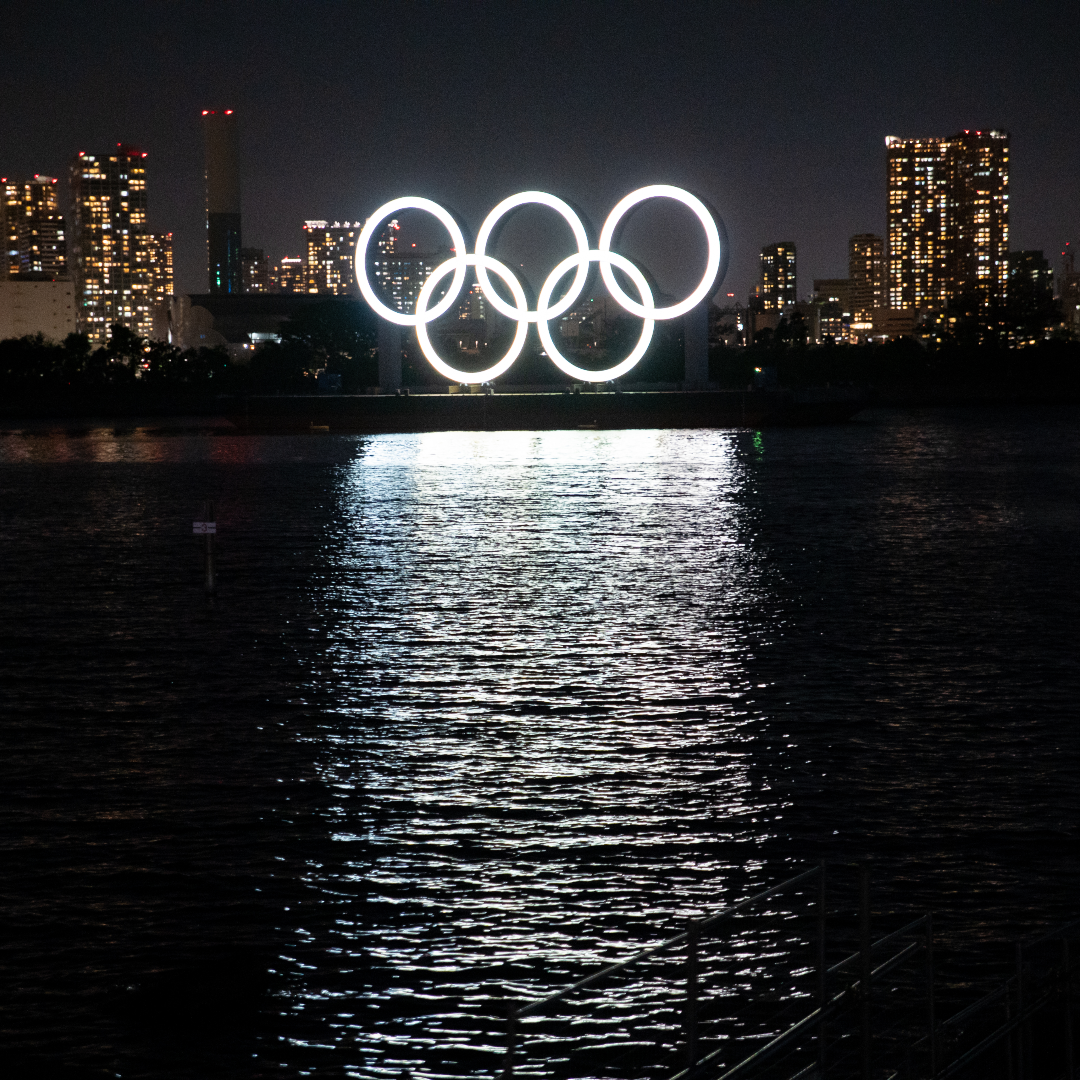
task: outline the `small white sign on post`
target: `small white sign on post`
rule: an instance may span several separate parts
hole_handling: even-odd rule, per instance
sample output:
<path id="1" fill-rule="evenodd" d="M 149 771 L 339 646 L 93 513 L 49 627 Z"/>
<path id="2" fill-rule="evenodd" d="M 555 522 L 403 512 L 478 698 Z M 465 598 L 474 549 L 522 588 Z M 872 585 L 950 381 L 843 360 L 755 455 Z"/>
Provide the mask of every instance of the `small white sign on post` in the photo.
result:
<path id="1" fill-rule="evenodd" d="M 217 531 L 216 526 L 216 522 L 212 521 L 195 521 L 193 524 L 193 535 L 215 535 Z"/>

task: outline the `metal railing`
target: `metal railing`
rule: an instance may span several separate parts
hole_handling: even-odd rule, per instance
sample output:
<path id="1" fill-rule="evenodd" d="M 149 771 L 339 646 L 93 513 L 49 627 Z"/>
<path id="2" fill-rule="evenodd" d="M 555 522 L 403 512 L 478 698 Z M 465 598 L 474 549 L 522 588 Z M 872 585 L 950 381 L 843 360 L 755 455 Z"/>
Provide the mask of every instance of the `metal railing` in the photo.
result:
<path id="1" fill-rule="evenodd" d="M 511 1010 L 509 1015 L 506 1055 L 502 1074 L 505 1080 L 513 1080 L 521 1040 L 521 1021 L 542 1013 L 548 1013 L 583 992 L 623 975 L 655 958 L 678 950 L 683 952 L 681 967 L 683 987 L 680 1032 L 673 1033 L 682 1044 L 681 1056 L 687 1068 L 696 1064 L 701 1054 L 701 1009 L 704 993 L 701 977 L 702 941 L 725 923 L 760 907 L 767 901 L 815 884 L 814 903 L 817 924 L 815 965 L 816 976 L 813 994 L 820 1007 L 824 1001 L 827 974 L 825 944 L 826 917 L 825 900 L 825 866 L 821 863 L 774 886 L 698 919 L 689 920 L 685 930 L 658 943 L 639 950 L 631 955 L 542 998 Z"/>
<path id="2" fill-rule="evenodd" d="M 545 996 L 510 1009 L 502 1080 L 513 1080 L 530 1042 L 524 1022 L 577 1010 L 574 1022 L 582 1030 L 596 1020 L 592 1075 L 658 1076 L 674 1080 L 809 1080 L 815 1078 L 874 1080 L 946 1080 L 953 1077 L 1001 1075 L 1002 1080 L 1029 1080 L 1054 1076 L 1073 1080 L 1072 987 L 1076 972 L 1070 954 L 1068 933 L 1080 934 L 1080 921 L 1017 947 L 1017 974 L 941 1022 L 936 1017 L 933 916 L 927 913 L 873 940 L 871 936 L 869 873 L 865 865 L 858 867 L 857 947 L 829 965 L 828 926 L 839 913 L 826 910 L 826 865 L 820 864 L 741 901 L 687 922 L 685 929 Z M 786 962 L 812 949 L 812 963 L 789 973 L 787 993 L 769 996 L 776 1017 L 751 1024 L 735 1007 L 736 996 L 730 984 L 709 988 L 703 950 L 705 939 L 759 911 L 760 917 L 789 923 L 801 916 L 790 907 L 778 913 L 766 903 L 791 893 L 809 900 L 816 931 L 787 937 Z M 616 1016 L 605 1029 L 596 1017 L 616 1013 L 610 995 L 601 1001 L 583 1001 L 606 984 L 636 976 L 639 990 L 653 1009 L 648 1046 L 629 1037 L 640 1020 L 627 1011 L 621 1026 Z M 575 1075 L 563 1041 L 532 1028 L 542 1063 L 526 1070 L 530 1076 Z M 1055 1004 L 1064 1008 L 1058 1057 L 1032 1050 L 1031 1024 Z M 986 1053 L 1007 1039 L 1007 1054 L 996 1062 L 997 1073 L 985 1071 Z M 1051 942 L 1058 950 L 1058 960 L 1048 964 L 1040 952 Z M 749 1053 L 737 1053 L 747 1040 L 760 1044 Z M 619 1061 L 634 1049 L 640 1052 L 636 1062 Z M 665 959 L 668 965 L 658 975 L 650 965 Z M 735 943 L 749 956 L 745 938 Z M 796 974 L 804 981 L 792 988 Z"/>
<path id="3" fill-rule="evenodd" d="M 940 1071 L 930 1074 L 937 1080 L 968 1075 L 983 1077 L 997 1073 L 1011 1080 L 1030 1080 L 1034 1076 L 1074 1080 L 1073 988 L 1078 966 L 1073 960 L 1070 939 L 1080 935 L 1080 919 L 1015 946 L 1015 975 L 941 1023 L 937 1036 L 951 1059 Z M 1061 1007 L 1060 1023 L 1045 1024 L 1037 1049 L 1032 1038 L 1032 1023 L 1056 1005 Z M 986 1065 L 986 1053 L 1005 1042 L 1004 1055 L 993 1068 Z M 1056 962 L 1051 949 L 1059 950 Z"/>
<path id="4" fill-rule="evenodd" d="M 524 1018 L 537 1013 L 584 990 L 642 963 L 647 959 L 684 945 L 687 949 L 686 982 L 687 1054 L 689 1058 L 696 1052 L 698 1001 L 699 995 L 697 962 L 701 937 L 720 923 L 770 898 L 817 878 L 821 881 L 822 898 L 824 894 L 824 865 L 795 876 L 780 884 L 721 910 L 700 920 L 690 920 L 686 930 L 654 945 L 640 950 L 624 960 L 610 965 L 545 997 L 510 1012 L 506 1062 L 503 1074 L 506 1080 L 512 1080 L 519 1022 Z"/>

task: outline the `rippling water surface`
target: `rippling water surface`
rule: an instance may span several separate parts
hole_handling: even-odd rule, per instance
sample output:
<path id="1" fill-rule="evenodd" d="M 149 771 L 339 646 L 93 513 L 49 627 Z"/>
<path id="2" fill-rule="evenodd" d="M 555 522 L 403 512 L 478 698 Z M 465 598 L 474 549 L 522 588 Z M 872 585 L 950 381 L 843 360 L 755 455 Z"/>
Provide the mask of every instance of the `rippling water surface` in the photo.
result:
<path id="1" fill-rule="evenodd" d="M 446 433 L 413 436 L 269 438 L 109 429 L 12 431 L 0 437 L 0 539 L 3 543 L 0 757 L 4 801 L 0 1036 L 24 1075 L 114 1076 L 492 1076 L 499 1064 L 501 998 L 538 995 L 814 860 L 874 859 L 876 912 L 934 911 L 956 958 L 1063 918 L 1075 907 L 1078 741 L 1076 728 L 1080 438 L 1075 412 L 877 412 L 845 426 L 811 430 Z M 202 596 L 200 543 L 189 531 L 206 497 L 217 501 L 219 596 Z"/>

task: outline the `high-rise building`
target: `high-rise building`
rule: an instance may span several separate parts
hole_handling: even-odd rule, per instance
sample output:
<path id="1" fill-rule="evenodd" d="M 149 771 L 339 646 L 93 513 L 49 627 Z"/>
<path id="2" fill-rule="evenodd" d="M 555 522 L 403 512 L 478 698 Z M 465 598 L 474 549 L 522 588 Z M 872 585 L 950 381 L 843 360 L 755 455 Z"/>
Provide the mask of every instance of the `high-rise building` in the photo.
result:
<path id="1" fill-rule="evenodd" d="M 1053 271 L 1042 250 L 1009 252 L 1008 305 L 1013 340 L 1020 344 L 1041 339 L 1048 327 L 1059 321 L 1063 313 L 1055 302 L 1053 288 Z"/>
<path id="2" fill-rule="evenodd" d="M 1067 242 L 1062 253 L 1062 267 L 1058 285 L 1058 293 L 1062 317 L 1068 331 L 1075 340 L 1080 338 L 1080 271 L 1076 271 L 1075 256 L 1071 243 Z"/>
<path id="3" fill-rule="evenodd" d="M 982 307 L 1003 301 L 1008 287 L 1008 200 L 1009 149 L 1007 132 L 995 131 L 965 131 L 955 136 L 910 139 L 888 136 L 888 305 L 895 309 L 945 309 L 950 302 L 964 297 Z"/>
<path id="4" fill-rule="evenodd" d="M 236 120 L 233 109 L 207 110 L 202 111 L 205 148 L 208 278 L 210 294 L 240 294 L 243 288 L 241 252 L 241 195 Z"/>
<path id="5" fill-rule="evenodd" d="M 70 177 L 74 220 L 73 257 L 72 262 L 79 329 L 97 344 L 107 343 L 111 325 L 120 323 L 143 337 L 153 336 L 153 308 L 172 292 L 172 234 L 150 234 L 147 228 L 147 186 L 146 153 L 134 147 L 118 144 L 116 150 L 99 156 L 80 152 L 71 163 Z"/>
<path id="6" fill-rule="evenodd" d="M 850 277 L 842 279 L 814 279 L 813 285 L 812 302 L 817 310 L 819 329 L 819 340 L 837 343 L 852 341 L 851 325 L 853 320 L 853 283 Z"/>
<path id="7" fill-rule="evenodd" d="M 372 262 L 375 289 L 383 294 L 388 305 L 399 311 L 412 311 L 423 285 L 434 269 L 444 260 L 444 256 L 401 252 L 397 251 L 399 224 L 394 218 L 381 230 L 377 242 L 377 252 Z"/>
<path id="8" fill-rule="evenodd" d="M 1053 299 L 1053 271 L 1042 250 L 1010 252 L 1008 256 L 1009 276 L 1009 297 L 1043 303 Z"/>
<path id="9" fill-rule="evenodd" d="M 761 295 L 764 310 L 783 310 L 796 302 L 796 245 L 788 240 L 763 247 L 761 253 L 762 286 Z"/>
<path id="10" fill-rule="evenodd" d="M 173 253 L 173 236 L 172 232 L 160 234 L 147 232 L 139 237 L 142 259 L 150 273 L 147 289 L 151 305 L 160 304 L 174 293 Z"/>
<path id="11" fill-rule="evenodd" d="M 873 309 L 886 307 L 885 296 L 885 273 L 884 238 L 871 234 L 855 234 L 849 240 L 850 311 L 857 323 L 864 323 L 871 320 Z"/>
<path id="12" fill-rule="evenodd" d="M 268 258 L 263 249 L 253 248 L 241 248 L 242 284 L 243 292 L 248 294 L 257 293 L 268 293 L 271 287 L 270 280 L 271 276 Z"/>
<path id="13" fill-rule="evenodd" d="M 1058 287 L 1058 295 L 1062 298 L 1076 299 L 1080 301 L 1080 271 L 1076 271 L 1075 253 L 1070 242 L 1066 242 L 1065 249 L 1061 252 L 1062 264 Z"/>
<path id="14" fill-rule="evenodd" d="M 600 296 L 581 300 L 569 311 L 558 320 L 558 328 L 560 335 L 570 345 L 580 348 L 591 348 L 603 345 L 609 330 L 613 328 L 612 309 L 619 311 L 607 298 Z"/>
<path id="15" fill-rule="evenodd" d="M 354 263 L 356 244 L 363 227 L 363 223 L 335 222 L 331 225 L 325 220 L 307 220 L 304 225 L 307 243 L 308 292 L 336 295 L 354 294 L 358 292 Z"/>
<path id="16" fill-rule="evenodd" d="M 473 322 L 486 321 L 486 304 L 482 289 L 479 282 L 474 282 L 458 306 L 458 316 L 460 320 Z"/>
<path id="17" fill-rule="evenodd" d="M 818 303 L 837 303 L 844 312 L 851 314 L 854 308 L 853 295 L 853 281 L 849 278 L 842 279 L 814 279 L 813 286 L 813 300 Z"/>
<path id="18" fill-rule="evenodd" d="M 307 293 L 306 260 L 300 257 L 283 257 L 277 265 L 271 272 L 271 291 L 285 293 Z"/>
<path id="19" fill-rule="evenodd" d="M 54 279 L 67 277 L 68 271 L 66 227 L 59 207 L 57 179 L 36 174 L 31 181 L 0 180 L 0 224 L 3 234 L 3 258 L 0 267 L 7 276 L 21 276 L 32 275 Z"/>
<path id="20" fill-rule="evenodd" d="M 0 225 L 2 229 L 3 248 L 0 252 L 0 277 L 5 278 L 18 272 L 19 258 L 19 239 L 18 228 L 19 204 L 19 186 L 17 182 L 3 177 L 0 181 Z"/>

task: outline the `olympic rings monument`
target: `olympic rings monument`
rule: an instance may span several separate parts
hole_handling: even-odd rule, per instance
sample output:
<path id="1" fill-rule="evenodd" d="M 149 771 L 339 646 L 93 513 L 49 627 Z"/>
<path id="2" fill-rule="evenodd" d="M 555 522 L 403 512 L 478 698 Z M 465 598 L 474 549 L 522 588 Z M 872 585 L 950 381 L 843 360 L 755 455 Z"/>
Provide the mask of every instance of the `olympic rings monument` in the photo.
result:
<path id="1" fill-rule="evenodd" d="M 621 199 L 610 212 L 600 233 L 597 249 L 590 249 L 588 233 L 578 213 L 566 202 L 546 192 L 524 191 L 502 200 L 488 215 L 477 234 L 474 253 L 468 254 L 464 232 L 455 217 L 437 203 L 421 197 L 396 198 L 382 205 L 368 219 L 356 244 L 355 273 L 363 297 L 380 318 L 379 381 L 381 393 L 394 392 L 401 388 L 401 327 L 414 327 L 421 352 L 435 370 L 454 383 L 488 384 L 509 371 L 525 345 L 530 324 L 535 324 L 545 352 L 559 370 L 583 383 L 607 383 L 627 375 L 641 361 L 652 339 L 656 321 L 684 317 L 685 389 L 704 390 L 708 384 L 708 303 L 726 273 L 729 252 L 723 222 L 697 197 L 678 187 L 658 184 L 640 188 Z M 625 220 L 642 202 L 658 198 L 674 200 L 691 209 L 704 231 L 707 244 L 706 268 L 696 288 L 679 303 L 657 307 L 649 281 L 635 263 L 613 249 Z M 429 212 L 447 229 L 453 255 L 433 270 L 422 287 L 412 312 L 395 310 L 384 303 L 370 284 L 367 261 L 369 248 L 382 223 L 404 209 Z M 553 338 L 549 323 L 570 311 L 579 300 L 589 280 L 591 264 L 596 263 L 611 298 L 627 312 L 644 320 L 637 344 L 624 359 L 600 371 L 582 368 L 563 355 Z M 521 281 L 511 269 L 486 251 L 493 235 L 503 217 L 528 204 L 544 205 L 559 214 L 571 229 L 578 249 L 554 267 L 538 293 L 536 309 L 530 309 Z M 497 311 L 517 324 L 517 331 L 505 355 L 483 371 L 462 371 L 441 358 L 430 340 L 427 325 L 447 312 L 459 300 L 469 267 L 473 268 L 484 298 Z M 508 303 L 492 285 L 492 274 L 504 283 L 514 303 Z M 615 268 L 625 274 L 637 296 L 630 296 L 615 276 Z M 439 284 L 449 275 L 454 275 L 445 294 L 432 305 Z M 551 302 L 559 286 L 573 272 L 569 288 L 556 302 Z"/>
<path id="2" fill-rule="evenodd" d="M 503 200 L 486 216 L 470 254 L 462 227 L 445 208 L 426 198 L 398 198 L 385 203 L 369 217 L 357 242 L 354 261 L 359 290 L 379 318 L 379 387 L 368 394 L 244 396 L 229 407 L 228 417 L 240 430 L 261 433 L 340 432 L 365 433 L 592 428 L 742 428 L 761 425 L 833 423 L 848 419 L 866 405 L 860 392 L 834 388 L 805 391 L 710 388 L 708 380 L 708 303 L 727 271 L 728 247 L 724 224 L 701 200 L 681 188 L 653 184 L 630 193 L 615 205 L 601 229 L 595 250 L 579 214 L 563 200 L 541 191 L 525 191 Z M 616 250 L 621 227 L 634 209 L 654 197 L 677 201 L 689 209 L 703 228 L 707 244 L 706 266 L 697 287 L 679 302 L 658 306 L 648 278 L 634 262 Z M 509 371 L 524 348 L 530 325 L 535 323 L 542 347 L 556 368 L 582 385 L 614 384 L 633 370 L 648 350 L 657 321 L 683 318 L 685 367 L 681 391 L 640 387 L 624 393 L 576 393 L 525 390 L 493 395 L 490 383 Z M 367 256 L 381 223 L 405 209 L 431 213 L 448 232 L 453 252 L 423 283 L 412 311 L 397 311 L 376 294 L 368 275 Z M 639 338 L 627 356 L 600 371 L 580 367 L 562 353 L 549 325 L 575 307 L 592 276 L 595 263 L 614 303 L 643 321 Z M 524 285 L 515 272 L 487 251 L 496 230 L 505 216 L 530 203 L 554 210 L 570 226 L 577 248 L 550 271 L 530 309 Z M 518 325 L 506 353 L 483 371 L 464 371 L 453 366 L 434 348 L 428 326 L 457 303 L 471 267 L 487 304 Z M 484 394 L 412 393 L 402 388 L 402 330 L 412 327 L 426 361 L 453 384 L 489 384 Z M 509 300 L 494 288 L 492 276 L 504 284 Z M 567 278 L 572 278 L 565 294 L 556 292 Z M 437 292 L 448 277 L 451 282 L 443 295 Z"/>

